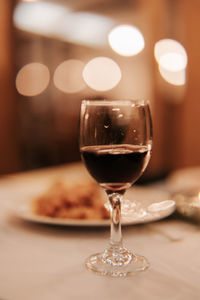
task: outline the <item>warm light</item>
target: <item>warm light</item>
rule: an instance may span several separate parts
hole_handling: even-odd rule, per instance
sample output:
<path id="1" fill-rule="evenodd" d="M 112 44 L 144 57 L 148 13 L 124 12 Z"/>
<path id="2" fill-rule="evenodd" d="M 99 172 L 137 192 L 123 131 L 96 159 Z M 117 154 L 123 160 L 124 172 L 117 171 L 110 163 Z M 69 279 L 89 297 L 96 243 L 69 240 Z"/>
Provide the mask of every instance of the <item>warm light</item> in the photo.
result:
<path id="1" fill-rule="evenodd" d="M 186 84 L 186 74 L 187 58 L 187 54 L 185 49 L 184 48 L 178 41 L 170 39 L 165 39 L 158 41 L 155 45 L 154 50 L 154 54 L 156 59 L 158 63 L 159 70 L 162 77 L 169 83 L 177 86 Z"/>
<path id="2" fill-rule="evenodd" d="M 160 66 L 161 66 L 167 70 L 172 71 L 178 71 L 182 70 L 186 68 L 187 63 L 186 56 L 185 58 L 182 54 L 173 52 L 170 52 L 165 54 L 160 57 L 159 62 Z"/>
<path id="3" fill-rule="evenodd" d="M 32 2 L 37 1 L 39 0 L 22 0 L 22 2 Z"/>
<path id="4" fill-rule="evenodd" d="M 154 54 L 157 61 L 161 66 L 167 70 L 172 71 L 177 71 L 185 69 L 187 65 L 187 55 L 186 51 L 182 45 L 177 41 L 170 39 L 165 39 L 158 41 L 155 45 L 154 50 Z"/>
<path id="5" fill-rule="evenodd" d="M 68 41 L 79 44 L 95 47 L 102 47 L 107 45 L 107 36 L 112 27 L 113 27 L 114 23 L 110 18 L 92 13 L 86 12 L 75 12 L 77 13 L 72 13 L 67 16 L 63 17 L 59 22 L 59 26 L 58 35 L 62 40 Z"/>
<path id="6" fill-rule="evenodd" d="M 88 12 L 73 12 L 65 5 L 40 1 L 35 1 L 27 3 L 23 2 L 18 3 L 15 7 L 13 18 L 14 24 L 18 29 L 46 36 L 58 38 L 63 41 L 95 47 L 102 47 L 107 46 L 107 35 L 115 23 L 112 19 L 104 16 Z"/>
<path id="7" fill-rule="evenodd" d="M 49 83 L 50 78 L 50 74 L 48 68 L 44 64 L 38 63 L 30 63 L 21 68 L 16 77 L 16 87 L 19 93 L 25 96 L 35 96 L 43 92 L 47 87 Z"/>
<path id="8" fill-rule="evenodd" d="M 109 43 L 112 49 L 119 54 L 123 56 L 132 56 L 137 54 L 143 50 L 145 43 L 144 44 L 144 39 L 142 34 L 136 27 L 129 25 L 121 25 L 116 27 L 110 32 L 108 37 Z"/>
<path id="9" fill-rule="evenodd" d="M 60 90 L 66 93 L 75 93 L 80 91 L 86 87 L 85 83 L 83 80 L 82 74 L 84 66 L 84 62 L 77 60 L 73 59 L 71 60 L 67 60 L 61 63 L 56 69 L 54 73 L 54 78 L 53 78 L 55 86 Z"/>
<path id="10" fill-rule="evenodd" d="M 186 81 L 186 70 L 184 69 L 174 72 L 175 71 L 170 71 L 164 68 L 160 65 L 159 64 L 159 69 L 160 73 L 164 80 L 173 85 L 179 86 L 184 85 L 185 85 Z"/>
<path id="11" fill-rule="evenodd" d="M 39 1 L 35 1 L 31 2 L 22 2 L 17 4 L 14 11 L 13 18 L 14 23 L 16 27 L 22 30 L 33 32 L 38 34 L 42 34 L 46 36 L 53 36 L 57 35 L 58 27 L 60 23 L 61 17 L 62 19 L 65 14 L 67 17 L 68 9 L 63 6 L 58 4 Z"/>
<path id="12" fill-rule="evenodd" d="M 83 71 L 83 77 L 88 86 L 93 89 L 99 91 L 106 91 L 111 89 L 115 87 L 119 82 L 121 78 L 121 71 L 119 67 L 112 59 L 105 57 L 96 57 L 88 62 Z"/>

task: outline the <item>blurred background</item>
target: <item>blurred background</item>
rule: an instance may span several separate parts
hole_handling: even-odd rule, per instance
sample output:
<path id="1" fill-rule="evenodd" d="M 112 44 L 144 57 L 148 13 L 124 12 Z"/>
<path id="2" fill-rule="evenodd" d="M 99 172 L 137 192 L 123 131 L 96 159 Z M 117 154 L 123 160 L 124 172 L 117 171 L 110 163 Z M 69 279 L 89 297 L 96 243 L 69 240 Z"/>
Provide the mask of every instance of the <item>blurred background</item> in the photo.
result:
<path id="1" fill-rule="evenodd" d="M 78 141 L 80 103 L 82 99 L 101 98 L 144 98 L 150 100 L 153 121 L 154 141 L 151 161 L 143 178 L 144 181 L 156 180 L 165 176 L 175 169 L 190 166 L 200 165 L 200 59 L 199 54 L 200 36 L 198 32 L 200 25 L 200 0 L 175 0 L 39 0 L 32 1 L 0 0 L 0 157 L 0 175 L 47 167 L 56 166 L 80 160 Z"/>

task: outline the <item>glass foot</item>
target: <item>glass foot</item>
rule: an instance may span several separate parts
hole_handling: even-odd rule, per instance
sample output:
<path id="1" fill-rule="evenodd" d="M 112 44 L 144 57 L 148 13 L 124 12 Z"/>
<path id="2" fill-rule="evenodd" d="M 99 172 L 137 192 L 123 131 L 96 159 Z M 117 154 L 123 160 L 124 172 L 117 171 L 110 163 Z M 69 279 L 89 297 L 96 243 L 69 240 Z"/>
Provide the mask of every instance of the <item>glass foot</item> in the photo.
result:
<path id="1" fill-rule="evenodd" d="M 86 265 L 87 269 L 97 274 L 106 276 L 117 277 L 123 277 L 136 274 L 138 272 L 146 270 L 149 266 L 149 263 L 145 257 L 138 255 L 134 254 L 128 250 L 124 248 L 120 248 L 117 252 L 108 249 L 101 253 L 94 254 L 87 258 Z"/>

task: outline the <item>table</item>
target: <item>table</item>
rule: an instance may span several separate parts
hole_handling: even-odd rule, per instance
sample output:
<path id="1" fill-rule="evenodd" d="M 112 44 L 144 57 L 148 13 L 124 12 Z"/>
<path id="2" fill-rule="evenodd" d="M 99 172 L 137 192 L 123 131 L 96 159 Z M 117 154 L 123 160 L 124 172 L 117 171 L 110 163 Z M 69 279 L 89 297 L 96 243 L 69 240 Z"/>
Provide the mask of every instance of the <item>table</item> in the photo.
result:
<path id="1" fill-rule="evenodd" d="M 200 239 L 200 227 L 196 224 L 174 215 L 162 220 L 146 224 L 123 227 L 124 242 L 127 247 L 147 257 L 151 265 L 149 270 L 127 278 L 111 278 L 95 275 L 85 269 L 84 260 L 89 255 L 105 248 L 109 238 L 109 228 L 94 228 L 51 226 L 28 222 L 13 215 L 5 204 L 8 198 L 15 195 L 18 184 L 26 174 L 15 174 L 17 175 L 3 177 L 0 181 L 0 300 L 63 300 L 88 299 L 103 300 L 134 299 L 138 300 L 142 299 L 177 300 L 200 299 L 200 255 L 199 251 Z M 37 172 L 28 172 L 27 178 L 35 176 Z M 41 174 L 50 173 L 50 169 Z M 66 169 L 61 168 L 61 173 Z"/>

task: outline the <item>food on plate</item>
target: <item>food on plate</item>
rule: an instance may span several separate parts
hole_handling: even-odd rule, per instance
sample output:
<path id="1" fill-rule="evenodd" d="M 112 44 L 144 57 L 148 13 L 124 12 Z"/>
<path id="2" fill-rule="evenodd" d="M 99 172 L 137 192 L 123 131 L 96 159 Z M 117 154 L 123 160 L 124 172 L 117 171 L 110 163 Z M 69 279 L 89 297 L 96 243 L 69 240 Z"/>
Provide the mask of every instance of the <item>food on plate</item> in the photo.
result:
<path id="1" fill-rule="evenodd" d="M 109 219 L 109 214 L 108 210 L 104 207 L 105 200 L 100 189 L 97 184 L 93 181 L 88 181 L 80 183 L 72 183 L 63 180 L 59 180 L 54 182 L 46 192 L 34 200 L 33 206 L 34 212 L 38 215 L 46 216 L 54 218 L 87 219 Z"/>

